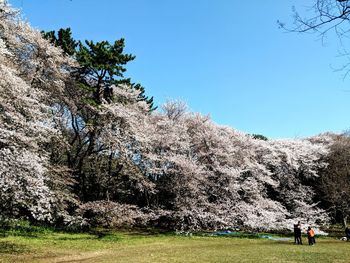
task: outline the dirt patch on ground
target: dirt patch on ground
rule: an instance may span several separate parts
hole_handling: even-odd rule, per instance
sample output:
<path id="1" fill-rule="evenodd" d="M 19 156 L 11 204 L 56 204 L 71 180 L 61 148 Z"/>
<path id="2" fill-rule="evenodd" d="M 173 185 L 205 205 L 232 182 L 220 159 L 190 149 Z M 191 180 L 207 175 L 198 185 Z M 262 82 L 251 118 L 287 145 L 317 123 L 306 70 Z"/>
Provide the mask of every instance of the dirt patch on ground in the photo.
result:
<path id="1" fill-rule="evenodd" d="M 67 262 L 80 262 L 89 261 L 95 259 L 96 259 L 96 262 L 98 262 L 98 257 L 100 257 L 105 255 L 111 253 L 111 251 L 105 250 L 102 251 L 86 252 L 75 254 L 77 255 L 70 255 L 48 258 L 43 258 L 38 261 L 43 263 L 46 262 L 60 263 Z"/>

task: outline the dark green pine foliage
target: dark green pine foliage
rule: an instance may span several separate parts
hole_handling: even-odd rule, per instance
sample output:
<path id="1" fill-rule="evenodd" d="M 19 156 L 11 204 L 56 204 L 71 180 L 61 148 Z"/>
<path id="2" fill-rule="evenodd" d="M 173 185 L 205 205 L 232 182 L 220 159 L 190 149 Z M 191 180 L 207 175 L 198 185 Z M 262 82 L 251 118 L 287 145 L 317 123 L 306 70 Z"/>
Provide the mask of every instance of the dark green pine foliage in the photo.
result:
<path id="1" fill-rule="evenodd" d="M 268 138 L 266 136 L 259 134 L 253 134 L 251 135 L 253 139 L 261 140 L 268 141 Z"/>
<path id="2" fill-rule="evenodd" d="M 131 54 L 124 54 L 125 43 L 123 38 L 116 40 L 112 45 L 107 41 L 94 42 L 86 40 L 84 43 L 74 40 L 70 28 L 65 29 L 59 29 L 57 36 L 55 31 L 43 32 L 43 36 L 55 45 L 61 47 L 65 54 L 74 57 L 81 66 L 74 74 L 79 82 L 81 88 L 91 93 L 89 98 L 85 102 L 95 105 L 101 104 L 103 99 L 110 103 L 116 101 L 120 102 L 120 98 L 114 98 L 113 93 L 112 85 L 127 84 L 132 88 L 140 91 L 139 100 L 144 101 L 149 105 L 150 111 L 154 110 L 153 97 L 149 98 L 145 95 L 144 87 L 139 84 L 132 83 L 130 79 L 124 78 L 125 66 L 128 62 L 134 60 L 135 56 Z"/>
<path id="3" fill-rule="evenodd" d="M 76 58 L 81 66 L 79 73 L 82 80 L 85 80 L 85 84 L 91 85 L 94 87 L 93 96 L 94 101 L 98 104 L 102 103 L 102 97 L 109 102 L 112 102 L 113 98 L 112 89 L 109 87 L 113 84 L 118 84 L 118 80 L 124 78 L 123 73 L 127 70 L 124 66 L 130 61 L 134 60 L 135 56 L 123 53 L 124 45 L 124 39 L 116 40 L 112 46 L 108 41 L 103 41 L 95 43 L 92 41 L 85 41 L 85 45 L 80 42 L 79 44 L 79 48 L 76 54 Z"/>
<path id="4" fill-rule="evenodd" d="M 57 46 L 61 47 L 65 54 L 72 56 L 76 53 L 76 49 L 79 43 L 72 38 L 72 33 L 70 28 L 63 29 L 61 28 L 56 35 L 55 31 L 51 31 L 47 32 L 42 31 L 43 36 L 56 46 Z"/>

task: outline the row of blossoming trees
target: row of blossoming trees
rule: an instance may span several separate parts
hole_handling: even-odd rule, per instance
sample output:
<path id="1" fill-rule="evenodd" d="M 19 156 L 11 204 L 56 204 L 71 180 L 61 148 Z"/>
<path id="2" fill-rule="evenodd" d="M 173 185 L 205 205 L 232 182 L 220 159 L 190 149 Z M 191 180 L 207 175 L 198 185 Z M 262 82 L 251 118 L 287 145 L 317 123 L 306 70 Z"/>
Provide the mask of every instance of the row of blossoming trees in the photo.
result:
<path id="1" fill-rule="evenodd" d="M 145 99 L 141 90 L 129 82 L 106 86 L 90 75 L 81 73 L 91 69 L 89 60 L 82 66 L 77 56 L 68 54 L 42 37 L 41 33 L 33 29 L 21 20 L 17 12 L 8 6 L 4 1 L 0 2 L 0 214 L 4 218 L 21 218 L 63 226 L 92 225 L 113 226 L 152 226 L 173 229 L 197 229 L 242 228 L 260 230 L 288 229 L 296 219 L 311 224 L 322 224 L 328 220 L 328 214 L 317 205 L 314 186 L 319 172 L 328 166 L 325 161 L 333 138 L 325 135 L 302 140 L 260 140 L 231 128 L 217 125 L 206 116 L 189 112 L 184 104 L 176 101 L 165 104 L 161 111 L 150 110 L 149 102 Z M 97 69 L 96 76 L 100 76 L 104 69 Z M 108 97 L 103 95 L 108 87 Z"/>

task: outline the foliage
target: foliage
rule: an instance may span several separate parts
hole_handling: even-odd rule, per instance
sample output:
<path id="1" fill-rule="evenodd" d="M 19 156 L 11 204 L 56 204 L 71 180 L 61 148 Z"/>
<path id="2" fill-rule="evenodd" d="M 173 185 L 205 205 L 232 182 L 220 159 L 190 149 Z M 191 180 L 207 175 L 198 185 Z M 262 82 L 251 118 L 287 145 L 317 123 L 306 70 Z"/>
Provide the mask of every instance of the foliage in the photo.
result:
<path id="1" fill-rule="evenodd" d="M 56 101 L 61 100 L 65 80 L 68 75 L 63 72 L 61 68 L 69 68 L 73 63 L 70 59 L 63 57 L 60 51 L 53 47 L 41 37 L 40 33 L 32 29 L 18 18 L 17 12 L 8 7 L 5 3 L 0 3 L 0 25 L 2 29 L 0 35 L 0 107 L 1 111 L 0 120 L 0 185 L 1 191 L 0 196 L 1 202 L 0 209 L 2 215 L 24 217 L 42 221 L 53 221 L 55 216 L 64 211 L 66 196 L 70 199 L 75 200 L 71 193 L 63 194 L 67 191 L 49 187 L 49 178 L 54 177 L 53 168 L 49 161 L 49 153 L 44 146 L 59 135 L 59 131 L 54 127 L 53 118 L 50 108 Z"/>
<path id="2" fill-rule="evenodd" d="M 116 40 L 113 45 L 106 41 L 101 41 L 96 43 L 87 40 L 83 43 L 74 39 L 70 28 L 62 28 L 57 31 L 57 35 L 55 31 L 42 32 L 44 38 L 49 40 L 53 44 L 63 50 L 64 54 L 74 57 L 80 65 L 72 74 L 84 89 L 91 92 L 90 96 L 87 100 L 92 105 L 100 105 L 103 99 L 109 103 L 116 101 L 121 101 L 121 98 L 112 93 L 117 89 L 119 85 L 123 84 L 128 86 L 128 88 L 137 90 L 139 92 L 138 99 L 147 102 L 150 110 L 155 110 L 153 103 L 153 97 L 149 98 L 145 95 L 145 89 L 139 84 L 132 83 L 130 79 L 123 78 L 126 71 L 125 65 L 136 58 L 131 54 L 124 54 L 125 43 L 123 38 Z"/>
<path id="3" fill-rule="evenodd" d="M 75 55 L 76 51 L 76 49 L 79 43 L 72 38 L 72 33 L 70 28 L 63 29 L 63 28 L 58 30 L 57 35 L 57 37 L 55 31 L 43 32 L 45 31 L 40 32 L 42 33 L 44 38 L 47 39 L 53 44 L 58 47 L 62 48 L 63 51 L 66 55 L 71 56 Z"/>
<path id="4" fill-rule="evenodd" d="M 136 206 L 132 205 L 120 204 L 112 202 L 104 201 L 98 201 L 94 202 L 90 202 L 86 203 L 79 208 L 80 212 L 84 218 L 86 218 L 90 226 L 95 227 L 118 228 L 134 227 L 138 218 L 142 218 L 142 214 L 140 210 Z"/>
<path id="5" fill-rule="evenodd" d="M 135 58 L 132 54 L 123 54 L 124 46 L 124 39 L 120 39 L 111 44 L 106 41 L 97 42 L 89 41 L 82 42 L 73 40 L 71 31 L 67 29 L 59 29 L 57 37 L 54 31 L 42 34 L 52 43 L 63 50 L 65 54 L 74 58 L 77 62 L 78 66 L 70 70 L 71 78 L 69 97 L 73 100 L 75 105 L 62 104 L 57 108 L 63 118 L 57 122 L 67 140 L 66 145 L 57 145 L 65 154 L 59 158 L 60 165 L 64 164 L 72 171 L 75 182 L 74 191 L 82 201 L 91 201 L 103 199 L 115 199 L 117 194 L 119 200 L 124 202 L 131 198 L 122 192 L 133 190 L 129 182 L 135 177 L 140 177 L 130 156 L 131 152 L 127 145 L 133 143 L 132 135 L 128 134 L 129 124 L 132 119 L 127 116 L 132 115 L 136 117 L 154 109 L 153 104 L 153 98 L 147 98 L 144 94 L 144 88 L 139 84 L 131 83 L 131 79 L 125 79 L 123 73 L 127 70 L 124 66 Z M 128 107 L 131 111 L 122 116 L 126 111 Z"/>
<path id="6" fill-rule="evenodd" d="M 260 134 L 252 134 L 252 136 L 255 140 L 256 139 L 267 141 L 269 139 L 265 136 Z"/>
<path id="7" fill-rule="evenodd" d="M 323 139 L 305 140 L 292 140 L 268 141 L 256 140 L 231 128 L 219 126 L 211 122 L 209 118 L 201 115 L 183 112 L 183 104 L 179 103 L 179 110 L 175 110 L 173 101 L 170 106 L 163 107 L 164 113 L 150 115 L 150 123 L 143 130 L 148 140 L 142 162 L 148 176 L 156 185 L 155 194 L 147 193 L 154 206 L 160 207 L 166 210 L 177 211 L 170 217 L 177 218 L 177 229 L 210 229 L 244 227 L 250 229 L 270 230 L 288 228 L 292 226 L 292 222 L 298 218 L 307 223 L 311 224 L 317 221 L 322 222 L 327 221 L 327 215 L 313 203 L 314 192 L 308 181 L 318 176 L 318 170 L 326 165 L 320 158 L 328 153 L 324 144 L 319 143 Z M 172 114 L 179 111 L 182 114 Z M 170 109 L 171 113 L 165 110 Z"/>
<path id="8" fill-rule="evenodd" d="M 350 198 L 350 176 L 349 172 L 350 156 L 350 138 L 344 134 L 335 137 L 334 142 L 330 147 L 331 151 L 327 158 L 328 166 L 324 169 L 319 182 L 319 191 L 320 189 L 319 197 L 325 206 L 332 214 L 334 219 L 340 220 L 345 227 L 347 224 L 347 219 L 350 214 L 350 205 L 348 201 Z"/>
<path id="9" fill-rule="evenodd" d="M 296 220 L 310 225 L 326 223 L 328 219 L 327 213 L 318 205 L 315 193 L 315 183 L 319 178 L 319 172 L 327 167 L 326 158 L 334 138 L 327 134 L 301 140 L 260 140 L 231 128 L 217 125 L 207 116 L 188 112 L 186 104 L 180 101 L 170 101 L 163 106 L 161 111 L 150 111 L 150 104 L 144 97 L 142 88 L 123 79 L 124 65 L 135 57 L 123 53 L 124 39 L 111 44 L 105 41 L 80 43 L 78 49 L 69 29 L 59 31 L 58 37 L 53 33 L 46 33 L 51 42 L 19 19 L 18 14 L 5 3 L 0 3 L 0 11 L 0 131 L 0 211 L 3 216 L 15 218 L 26 218 L 32 221 L 76 228 L 90 226 L 118 227 L 123 226 L 152 226 L 183 231 L 210 229 L 237 228 L 258 231 L 284 230 L 292 227 Z M 113 96 L 106 96 L 104 90 L 113 89 Z"/>

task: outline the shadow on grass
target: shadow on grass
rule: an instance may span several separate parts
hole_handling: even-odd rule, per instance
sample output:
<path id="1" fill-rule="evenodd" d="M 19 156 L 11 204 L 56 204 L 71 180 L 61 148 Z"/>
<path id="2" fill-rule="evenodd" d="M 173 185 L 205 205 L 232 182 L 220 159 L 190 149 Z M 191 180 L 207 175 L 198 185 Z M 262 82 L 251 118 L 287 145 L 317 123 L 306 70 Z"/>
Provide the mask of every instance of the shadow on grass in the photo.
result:
<path id="1" fill-rule="evenodd" d="M 71 235 L 73 236 L 65 236 L 52 238 L 56 240 L 66 241 L 70 241 L 87 240 L 94 240 L 97 238 L 94 236 L 88 236 L 82 237 Z"/>
<path id="2" fill-rule="evenodd" d="M 0 237 L 14 236 L 18 236 L 30 238 L 36 238 L 43 234 L 44 234 L 48 232 L 45 228 L 29 226 L 17 225 L 15 226 L 6 226 L 1 228 L 0 231 Z"/>
<path id="3" fill-rule="evenodd" d="M 12 243 L 7 241 L 0 241 L 0 254 L 17 254 L 26 252 L 29 250 L 25 247 L 27 246 Z"/>
<path id="4" fill-rule="evenodd" d="M 135 228 L 131 229 L 118 229 L 119 234 L 120 233 L 124 233 L 129 236 L 141 236 L 139 235 L 146 236 L 156 236 L 160 235 L 171 236 L 175 235 L 175 232 L 171 230 L 154 228 Z"/>

